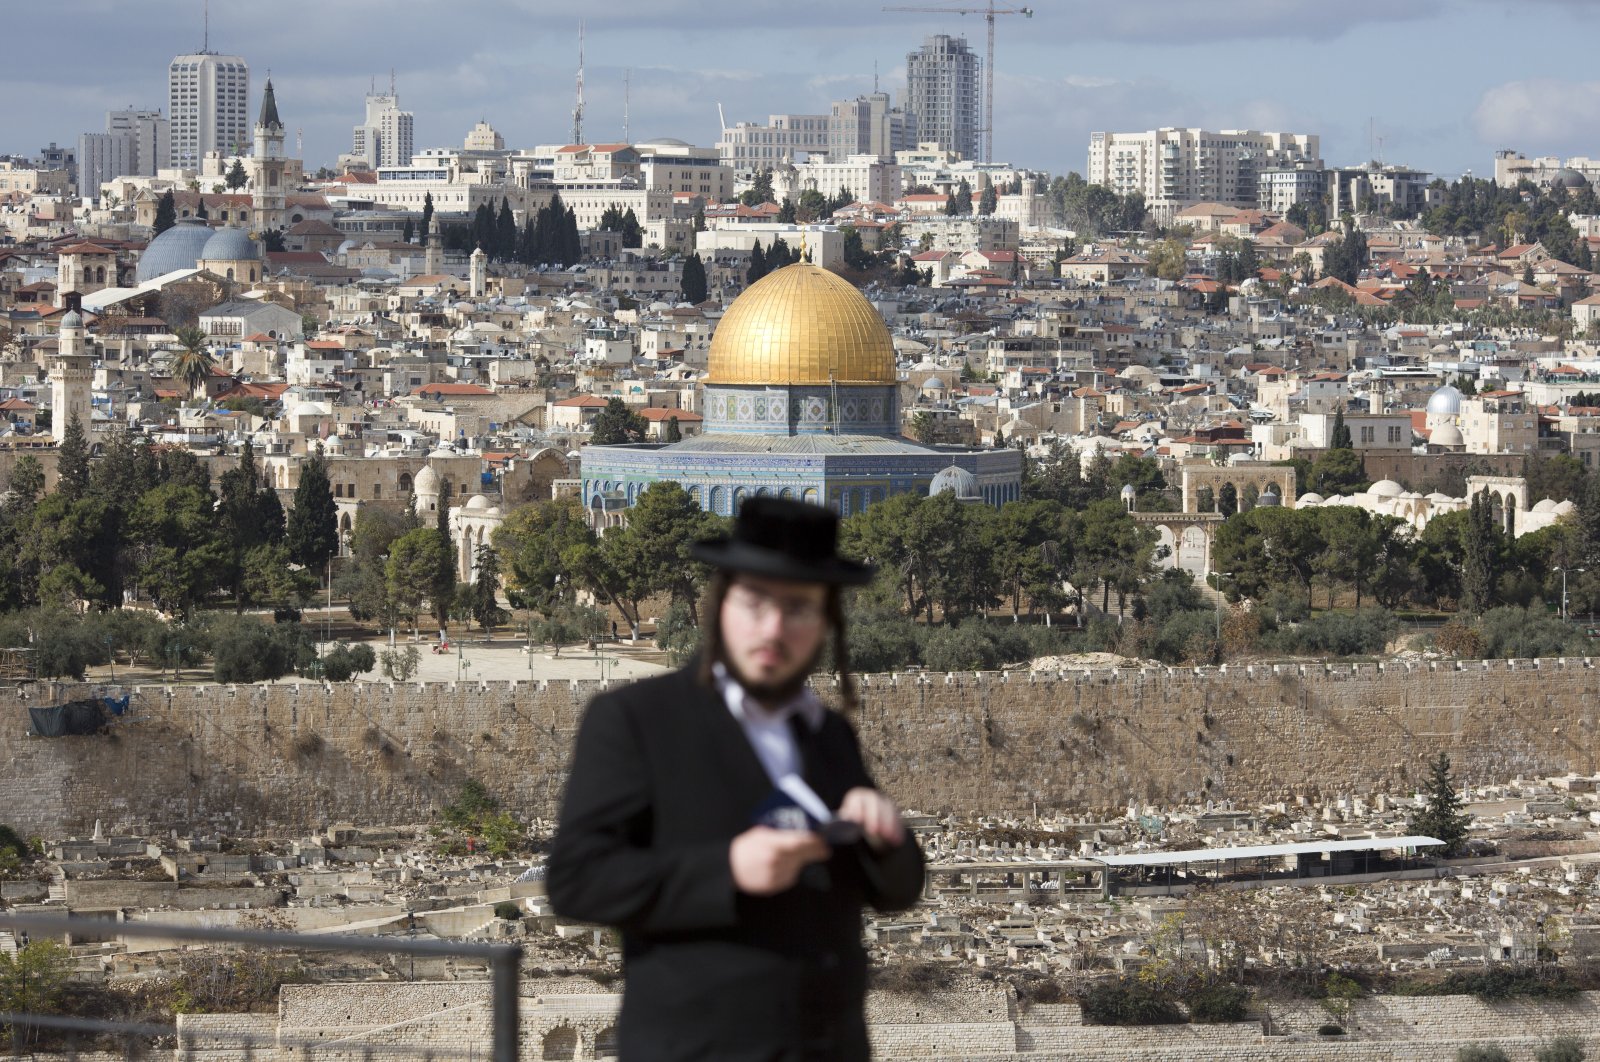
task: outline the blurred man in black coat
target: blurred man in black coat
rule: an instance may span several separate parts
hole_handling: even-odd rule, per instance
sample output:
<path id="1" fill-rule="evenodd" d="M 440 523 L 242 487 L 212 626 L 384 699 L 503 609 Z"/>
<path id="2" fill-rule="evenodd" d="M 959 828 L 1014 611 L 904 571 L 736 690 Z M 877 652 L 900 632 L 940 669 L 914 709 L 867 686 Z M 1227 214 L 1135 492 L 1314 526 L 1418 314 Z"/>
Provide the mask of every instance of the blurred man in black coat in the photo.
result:
<path id="1" fill-rule="evenodd" d="M 696 556 L 716 567 L 700 657 L 687 668 L 595 697 L 581 725 L 548 872 L 549 897 L 560 915 L 621 928 L 626 979 L 618 1042 L 624 1062 L 695 1059 L 776 1062 L 867 1059 L 870 1055 L 863 1013 L 867 971 L 861 939 L 861 906 L 892 912 L 914 904 L 923 881 L 922 856 L 893 803 L 874 788 L 848 721 L 822 705 L 806 686 L 831 630 L 846 708 L 855 702 L 844 653 L 841 587 L 870 580 L 871 569 L 836 556 L 837 518 L 820 507 L 760 497 L 745 503 L 730 538 L 696 544 Z"/>

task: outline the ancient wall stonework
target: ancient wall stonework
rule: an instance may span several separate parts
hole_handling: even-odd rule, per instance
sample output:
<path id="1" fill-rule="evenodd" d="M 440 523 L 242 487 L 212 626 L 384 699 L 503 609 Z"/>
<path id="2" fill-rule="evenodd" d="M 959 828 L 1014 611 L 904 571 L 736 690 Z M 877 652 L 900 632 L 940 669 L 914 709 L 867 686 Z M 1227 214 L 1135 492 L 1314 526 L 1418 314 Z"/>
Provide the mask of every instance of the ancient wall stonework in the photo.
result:
<path id="1" fill-rule="evenodd" d="M 1130 669 L 1053 673 L 866 676 L 856 723 L 879 783 L 909 807 L 931 812 L 1084 811 L 1125 808 L 1130 802 L 1249 801 L 1407 790 L 1438 750 L 1449 752 L 1460 778 L 1483 781 L 1597 769 L 1600 670 L 1587 660 L 1264 666 L 1222 669 Z M 0 696 L 0 819 L 21 830 L 55 835 L 89 830 L 97 819 L 109 830 L 220 830 L 237 834 L 308 830 L 334 822 L 395 823 L 427 821 L 470 778 L 482 782 L 508 807 L 530 817 L 554 817 L 577 721 L 599 682 L 419 684 L 377 683 L 135 688 L 130 712 L 104 735 L 50 739 L 30 737 L 26 707 L 106 689 L 54 685 Z"/>

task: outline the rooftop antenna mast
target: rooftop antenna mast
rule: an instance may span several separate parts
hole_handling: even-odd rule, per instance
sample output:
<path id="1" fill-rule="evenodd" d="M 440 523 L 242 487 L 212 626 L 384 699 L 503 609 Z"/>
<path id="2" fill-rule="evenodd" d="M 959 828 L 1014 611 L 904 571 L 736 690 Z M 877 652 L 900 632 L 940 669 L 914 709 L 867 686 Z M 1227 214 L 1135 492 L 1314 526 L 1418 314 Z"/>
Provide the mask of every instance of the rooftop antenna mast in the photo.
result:
<path id="1" fill-rule="evenodd" d="M 629 110 L 631 86 L 631 68 L 626 68 L 624 80 L 624 103 L 623 126 L 623 143 L 631 143 L 630 136 Z"/>
<path id="2" fill-rule="evenodd" d="M 584 46 L 585 24 L 580 21 L 580 55 L 576 78 L 576 99 L 573 111 L 572 144 L 577 145 L 583 143 L 583 134 L 582 130 L 584 106 Z"/>
<path id="3" fill-rule="evenodd" d="M 205 0 L 203 7 L 203 41 L 202 54 L 209 54 L 209 0 Z"/>

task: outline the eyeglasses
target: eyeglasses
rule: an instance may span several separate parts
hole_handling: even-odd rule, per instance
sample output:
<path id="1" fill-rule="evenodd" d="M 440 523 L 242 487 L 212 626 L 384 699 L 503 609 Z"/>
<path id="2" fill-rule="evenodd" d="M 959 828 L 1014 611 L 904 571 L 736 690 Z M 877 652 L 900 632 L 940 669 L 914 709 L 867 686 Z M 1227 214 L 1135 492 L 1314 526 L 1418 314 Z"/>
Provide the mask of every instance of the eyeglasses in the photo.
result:
<path id="1" fill-rule="evenodd" d="M 781 615 L 784 625 L 796 628 L 817 627 L 825 618 L 824 604 L 809 600 L 782 599 L 742 586 L 734 586 L 727 592 L 727 601 L 737 609 L 756 622 L 763 622 L 775 613 Z"/>

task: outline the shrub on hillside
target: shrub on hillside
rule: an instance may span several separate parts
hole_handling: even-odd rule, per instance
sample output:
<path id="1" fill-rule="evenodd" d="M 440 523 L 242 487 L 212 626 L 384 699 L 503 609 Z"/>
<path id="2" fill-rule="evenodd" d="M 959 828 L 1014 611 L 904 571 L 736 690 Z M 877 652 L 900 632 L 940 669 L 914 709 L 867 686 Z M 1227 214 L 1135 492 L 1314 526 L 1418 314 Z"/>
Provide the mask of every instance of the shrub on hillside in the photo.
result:
<path id="1" fill-rule="evenodd" d="M 1473 1045 L 1460 1048 L 1457 1052 L 1456 1057 L 1457 1062 L 1509 1062 L 1509 1057 L 1504 1050 L 1497 1045 L 1490 1044 L 1486 1045 Z"/>
<path id="2" fill-rule="evenodd" d="M 1184 1000 L 1189 1010 L 1190 1020 L 1196 1023 L 1226 1023 L 1248 1021 L 1250 992 L 1242 986 L 1225 983 L 1211 983 L 1191 991 Z"/>
<path id="3" fill-rule="evenodd" d="M 1078 998 L 1084 1023 L 1094 1025 L 1137 1026 L 1185 1023 L 1187 1019 L 1173 997 L 1160 987 L 1137 979 L 1124 977 L 1097 981 L 1081 989 Z"/>
<path id="4" fill-rule="evenodd" d="M 1483 615 L 1478 625 L 1485 657 L 1522 659 L 1586 654 L 1586 640 L 1578 630 L 1555 615 L 1537 609 L 1503 607 L 1490 610 Z"/>
<path id="5" fill-rule="evenodd" d="M 1281 627 L 1264 638 L 1264 644 L 1270 649 L 1285 653 L 1323 657 L 1341 657 L 1378 654 L 1382 652 L 1398 628 L 1398 621 L 1394 614 L 1382 608 L 1369 608 L 1351 612 L 1325 612 L 1298 624 Z"/>
<path id="6" fill-rule="evenodd" d="M 1560 1035 L 1540 1045 L 1535 1052 L 1535 1062 L 1584 1062 L 1587 1056 L 1583 1038 L 1575 1035 Z"/>

